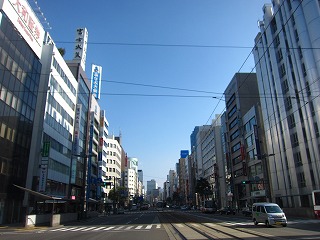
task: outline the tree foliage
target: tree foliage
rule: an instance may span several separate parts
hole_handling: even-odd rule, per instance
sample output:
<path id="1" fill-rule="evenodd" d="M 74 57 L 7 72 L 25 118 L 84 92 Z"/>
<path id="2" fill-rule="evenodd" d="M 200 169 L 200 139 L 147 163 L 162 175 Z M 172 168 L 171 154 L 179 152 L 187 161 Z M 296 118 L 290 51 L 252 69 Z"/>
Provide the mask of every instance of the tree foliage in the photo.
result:
<path id="1" fill-rule="evenodd" d="M 64 48 L 58 48 L 58 50 L 62 57 L 65 55 L 66 51 Z"/>
<path id="2" fill-rule="evenodd" d="M 206 179 L 202 178 L 201 178 L 197 180 L 196 184 L 195 191 L 202 196 L 207 199 L 209 196 L 213 194 L 213 192 L 209 183 Z"/>
<path id="3" fill-rule="evenodd" d="M 121 187 L 117 187 L 115 191 L 115 188 L 111 189 L 108 195 L 108 198 L 113 201 L 118 202 L 118 200 L 120 204 L 124 203 L 127 198 L 128 192 L 127 188 L 120 186 Z"/>

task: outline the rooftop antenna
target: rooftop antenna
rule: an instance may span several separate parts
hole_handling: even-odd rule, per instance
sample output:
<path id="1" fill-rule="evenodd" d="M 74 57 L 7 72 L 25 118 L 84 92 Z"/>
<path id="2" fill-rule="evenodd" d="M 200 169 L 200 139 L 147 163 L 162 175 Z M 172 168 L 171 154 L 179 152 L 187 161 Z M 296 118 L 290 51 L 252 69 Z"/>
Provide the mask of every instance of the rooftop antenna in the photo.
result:
<path id="1" fill-rule="evenodd" d="M 44 28 L 48 30 L 52 29 L 52 28 L 44 15 L 44 14 L 41 10 L 38 4 L 37 0 L 33 0 L 34 4 L 33 9 L 40 21 L 44 26 Z"/>

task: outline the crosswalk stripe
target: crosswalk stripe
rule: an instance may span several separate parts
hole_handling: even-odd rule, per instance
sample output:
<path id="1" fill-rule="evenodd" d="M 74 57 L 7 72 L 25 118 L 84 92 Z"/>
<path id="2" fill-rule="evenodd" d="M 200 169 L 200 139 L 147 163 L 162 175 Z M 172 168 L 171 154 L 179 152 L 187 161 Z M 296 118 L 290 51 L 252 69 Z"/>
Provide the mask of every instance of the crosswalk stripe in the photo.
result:
<path id="1" fill-rule="evenodd" d="M 145 229 L 151 229 L 152 227 L 152 225 L 148 225 Z"/>
<path id="2" fill-rule="evenodd" d="M 55 229 L 51 230 L 52 232 L 59 231 L 66 229 L 68 228 L 57 228 L 59 229 Z"/>
<path id="3" fill-rule="evenodd" d="M 74 229 L 77 229 L 79 227 L 74 227 L 72 228 L 60 229 L 60 231 L 70 231 Z"/>
<path id="4" fill-rule="evenodd" d="M 89 227 L 91 228 L 87 228 L 80 231 L 87 231 L 97 228 L 95 227 Z"/>
<path id="5" fill-rule="evenodd" d="M 82 228 L 77 228 L 70 230 L 73 231 L 77 231 L 87 228 L 85 227 L 80 227 Z"/>
<path id="6" fill-rule="evenodd" d="M 138 226 L 134 229 L 138 229 L 137 230 L 142 228 L 144 226 L 141 225 L 139 226 Z"/>
<path id="7" fill-rule="evenodd" d="M 115 230 L 119 230 L 123 228 L 124 228 L 124 226 L 120 226 L 114 229 Z"/>
<path id="8" fill-rule="evenodd" d="M 105 228 L 106 227 L 100 227 L 95 229 L 92 231 L 97 231 Z"/>
<path id="9" fill-rule="evenodd" d="M 108 227 L 103 230 L 110 230 L 114 228 L 114 226 L 110 226 L 112 227 Z"/>
<path id="10" fill-rule="evenodd" d="M 125 228 L 125 230 L 129 230 L 133 228 L 133 226 L 127 226 L 129 227 Z"/>

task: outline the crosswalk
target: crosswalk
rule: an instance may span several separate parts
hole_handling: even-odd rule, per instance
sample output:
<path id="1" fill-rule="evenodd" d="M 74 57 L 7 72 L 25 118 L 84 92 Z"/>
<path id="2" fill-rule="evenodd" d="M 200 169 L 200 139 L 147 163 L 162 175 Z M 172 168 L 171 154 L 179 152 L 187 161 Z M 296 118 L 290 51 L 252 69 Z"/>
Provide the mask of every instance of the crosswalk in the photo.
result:
<path id="1" fill-rule="evenodd" d="M 83 227 L 85 226 L 69 227 L 62 227 L 49 230 L 49 232 L 82 232 L 101 231 L 119 231 L 138 230 L 144 230 L 159 229 L 161 228 L 161 224 L 151 224 L 147 225 L 126 225 L 106 226 L 89 226 Z"/>
<path id="2" fill-rule="evenodd" d="M 295 220 L 288 220 L 288 225 L 301 224 L 305 224 L 320 223 L 320 220 L 316 219 L 299 219 Z M 223 222 L 224 225 L 233 226 L 239 226 L 239 225 L 243 226 L 252 225 L 254 224 L 253 221 L 249 220 L 246 221 L 236 222 L 237 221 Z"/>

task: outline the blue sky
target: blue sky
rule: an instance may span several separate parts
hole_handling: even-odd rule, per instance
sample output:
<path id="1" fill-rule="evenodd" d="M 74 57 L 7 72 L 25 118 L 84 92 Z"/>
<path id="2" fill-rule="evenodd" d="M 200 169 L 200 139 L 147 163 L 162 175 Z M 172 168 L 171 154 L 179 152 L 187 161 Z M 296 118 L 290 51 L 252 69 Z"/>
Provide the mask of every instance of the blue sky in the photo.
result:
<path id="1" fill-rule="evenodd" d="M 103 66 L 100 106 L 105 110 L 110 126 L 108 133 L 118 135 L 121 130 L 123 141 L 123 146 L 129 157 L 138 157 L 139 167 L 144 173 L 144 182 L 153 179 L 162 187 L 169 170 L 174 168 L 180 156 L 180 150 L 190 149 L 190 136 L 195 126 L 210 124 L 214 115 L 222 113 L 226 104 L 212 97 L 221 97 L 228 84 L 236 72 L 255 72 L 253 57 L 250 53 L 254 43 L 254 39 L 259 30 L 256 23 L 263 18 L 262 8 L 265 2 L 270 4 L 270 0 L 114 0 L 71 1 L 58 0 L 52 1 L 38 0 L 37 4 L 52 29 L 47 29 L 58 46 L 66 49 L 65 59 L 70 60 L 73 56 L 73 44 L 76 28 L 87 27 L 89 35 L 87 52 L 86 71 L 89 77 L 92 63 Z M 34 7 L 34 0 L 29 0 L 30 4 Z"/>

